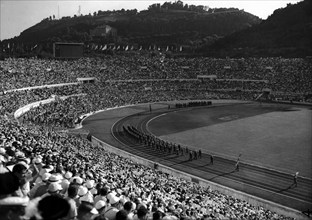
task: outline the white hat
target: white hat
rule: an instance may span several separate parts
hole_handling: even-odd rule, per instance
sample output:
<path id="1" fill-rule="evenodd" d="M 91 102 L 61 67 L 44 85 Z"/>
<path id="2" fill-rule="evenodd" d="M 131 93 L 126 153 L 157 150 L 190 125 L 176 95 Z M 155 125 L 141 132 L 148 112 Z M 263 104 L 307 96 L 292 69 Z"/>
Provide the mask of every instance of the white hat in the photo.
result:
<path id="1" fill-rule="evenodd" d="M 109 193 L 108 193 L 106 197 L 107 197 L 108 201 L 109 200 L 115 195 L 111 192 Z"/>
<path id="2" fill-rule="evenodd" d="M 51 174 L 48 180 L 50 182 L 59 182 L 61 180 L 59 175 L 52 174 L 52 176 Z"/>
<path id="3" fill-rule="evenodd" d="M 175 216 L 169 215 L 167 215 L 163 218 L 161 219 L 166 220 L 177 220 L 179 219 Z"/>
<path id="4" fill-rule="evenodd" d="M 21 158 L 25 157 L 25 154 L 23 152 L 19 151 L 18 150 L 15 154 L 16 157 L 21 157 Z"/>
<path id="5" fill-rule="evenodd" d="M 102 200 L 100 200 L 95 204 L 95 208 L 98 210 L 106 206 L 106 202 Z"/>
<path id="6" fill-rule="evenodd" d="M 0 153 L 5 154 L 6 152 L 5 148 L 0 147 L 2 148 L 0 148 Z"/>
<path id="7" fill-rule="evenodd" d="M 36 164 L 41 164 L 42 163 L 42 159 L 37 157 L 33 159 L 33 162 Z"/>
<path id="8" fill-rule="evenodd" d="M 111 205 L 116 203 L 120 201 L 120 198 L 114 195 L 113 195 L 109 198 L 109 202 Z"/>
<path id="9" fill-rule="evenodd" d="M 49 186 L 48 188 L 48 192 L 52 193 L 57 191 L 61 191 L 63 189 L 61 185 L 60 184 L 56 182 L 52 182 Z"/>
<path id="10" fill-rule="evenodd" d="M 81 202 L 84 201 L 91 203 L 95 202 L 94 201 L 92 197 L 91 198 L 90 194 L 86 194 L 83 196 L 79 198 L 81 199 L 79 199 Z"/>
<path id="11" fill-rule="evenodd" d="M 48 180 L 51 175 L 50 173 L 44 173 L 42 176 L 42 181 L 48 181 Z"/>
<path id="12" fill-rule="evenodd" d="M 121 197 L 123 198 L 120 198 L 120 202 L 123 204 L 124 204 L 128 201 L 127 200 L 125 197 Z"/>
<path id="13" fill-rule="evenodd" d="M 92 195 L 96 195 L 97 193 L 97 189 L 96 188 L 92 188 L 90 191 Z"/>
<path id="14" fill-rule="evenodd" d="M 79 196 L 83 196 L 87 194 L 88 190 L 86 187 L 82 186 L 80 186 L 78 190 L 78 194 Z"/>
<path id="15" fill-rule="evenodd" d="M 72 178 L 71 182 L 76 183 L 81 185 L 83 183 L 83 179 L 81 177 L 77 176 L 76 176 Z"/>
<path id="16" fill-rule="evenodd" d="M 95 215 L 99 214 L 96 208 L 94 208 L 89 212 L 92 213 L 94 215 Z"/>
<path id="17" fill-rule="evenodd" d="M 94 187 L 95 185 L 95 181 L 93 180 L 87 180 L 86 184 L 84 185 L 89 189 L 90 189 Z"/>
<path id="18" fill-rule="evenodd" d="M 71 178 L 73 174 L 69 171 L 67 171 L 64 176 L 66 179 L 70 179 Z"/>

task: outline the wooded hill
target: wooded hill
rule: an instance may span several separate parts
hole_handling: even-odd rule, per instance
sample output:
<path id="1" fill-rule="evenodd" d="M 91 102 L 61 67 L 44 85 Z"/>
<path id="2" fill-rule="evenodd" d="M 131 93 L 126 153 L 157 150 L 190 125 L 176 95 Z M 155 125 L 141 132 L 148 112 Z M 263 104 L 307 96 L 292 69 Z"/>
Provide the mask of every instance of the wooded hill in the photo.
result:
<path id="1" fill-rule="evenodd" d="M 223 57 L 227 56 L 232 57 L 263 56 L 301 57 L 310 56 L 312 55 L 312 0 L 305 0 L 296 4 L 288 4 L 286 8 L 278 9 L 266 20 L 262 21 L 259 25 L 255 25 L 247 29 L 229 35 L 219 40 L 211 46 L 204 46 L 197 52 L 202 52 L 209 56 L 218 56 Z"/>
<path id="2" fill-rule="evenodd" d="M 86 44 L 93 43 L 102 44 L 111 43 L 131 45 L 136 44 L 144 46 L 149 45 L 155 45 L 165 47 L 169 45 L 180 45 L 193 49 L 211 44 L 216 40 L 227 35 L 260 23 L 261 19 L 251 14 L 235 8 L 216 8 L 214 9 L 203 6 L 187 5 L 180 1 L 172 3 L 168 1 L 162 5 L 158 4 L 153 4 L 146 10 L 139 12 L 137 10 L 99 11 L 92 14 L 70 17 L 64 17 L 56 20 L 54 15 L 42 20 L 41 22 L 25 30 L 17 37 L 1 42 L 5 45 L 9 42 L 15 45 L 23 43 L 23 47 L 31 46 L 39 44 L 51 49 L 52 42 L 83 42 Z M 90 34 L 92 30 L 103 25 L 108 25 L 117 30 L 117 37 L 94 37 Z"/>

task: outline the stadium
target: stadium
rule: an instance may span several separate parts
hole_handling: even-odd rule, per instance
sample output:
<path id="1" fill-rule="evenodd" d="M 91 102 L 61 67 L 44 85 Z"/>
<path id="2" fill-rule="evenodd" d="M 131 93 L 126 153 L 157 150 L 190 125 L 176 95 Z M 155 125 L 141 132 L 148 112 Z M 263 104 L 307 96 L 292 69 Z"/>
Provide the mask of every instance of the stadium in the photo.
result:
<path id="1" fill-rule="evenodd" d="M 276 10 L 271 17 L 263 21 L 250 13 L 233 8 L 213 8 L 190 5 L 178 1 L 173 3 L 154 4 L 142 12 L 135 10 L 100 11 L 87 15 L 78 14 L 73 17 L 57 18 L 53 15 L 21 33 L 18 37 L 0 42 L 0 220 L 138 220 L 275 219 L 289 220 L 302 219 L 311 219 L 312 201 L 312 62 L 306 38 L 299 40 L 302 33 L 308 36 L 311 14 L 303 14 L 293 21 L 286 37 L 281 33 L 272 47 L 269 33 L 275 35 L 279 31 L 264 32 L 283 21 L 282 16 L 308 11 L 304 7 L 312 3 L 305 1 Z M 287 41 L 301 45 L 287 45 Z M 262 48 L 266 39 L 268 48 Z M 256 41 L 261 45 L 249 46 Z"/>

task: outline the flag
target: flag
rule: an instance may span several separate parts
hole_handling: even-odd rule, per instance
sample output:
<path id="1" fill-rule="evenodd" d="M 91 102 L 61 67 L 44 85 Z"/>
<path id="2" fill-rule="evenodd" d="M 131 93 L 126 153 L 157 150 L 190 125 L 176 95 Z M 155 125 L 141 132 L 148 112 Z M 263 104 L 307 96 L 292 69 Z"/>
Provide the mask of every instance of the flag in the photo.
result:
<path id="1" fill-rule="evenodd" d="M 35 46 L 31 48 L 31 52 L 32 51 L 37 48 L 37 43 Z"/>

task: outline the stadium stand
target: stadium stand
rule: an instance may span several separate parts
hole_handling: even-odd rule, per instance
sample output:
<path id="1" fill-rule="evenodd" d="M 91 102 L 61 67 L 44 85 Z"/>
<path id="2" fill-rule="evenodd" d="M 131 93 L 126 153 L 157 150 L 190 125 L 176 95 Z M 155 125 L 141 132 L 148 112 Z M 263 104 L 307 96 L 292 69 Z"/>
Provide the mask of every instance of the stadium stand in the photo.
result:
<path id="1" fill-rule="evenodd" d="M 126 56 L 109 56 L 103 59 L 89 58 L 68 61 L 29 59 L 7 59 L 1 62 L 0 74 L 2 79 L 0 85 L 2 92 L 0 114 L 0 219 L 48 219 L 53 214 L 54 219 L 125 219 L 125 214 L 130 219 L 138 219 L 144 215 L 149 219 L 292 219 L 272 212 L 261 207 L 255 207 L 246 202 L 185 180 L 179 179 L 151 168 L 146 167 L 92 145 L 86 138 L 58 131 L 56 128 L 71 128 L 75 126 L 75 121 L 80 115 L 111 107 L 132 104 L 171 100 L 220 99 L 226 98 L 251 100 L 257 97 L 264 88 L 269 88 L 282 98 L 300 101 L 312 101 L 304 98 L 312 93 L 311 63 L 303 59 L 264 58 L 236 59 L 187 58 L 165 59 L 136 55 Z M 86 92 L 84 97 L 72 97 L 65 100 L 60 100 L 32 109 L 17 121 L 13 117 L 14 111 L 29 103 L 55 96 L 71 95 Z M 74 82 L 78 77 L 95 77 L 99 80 L 95 83 L 4 93 L 8 90 L 32 86 Z M 219 80 L 197 81 L 197 75 L 216 75 Z M 126 129 L 136 135 L 135 130 Z"/>

